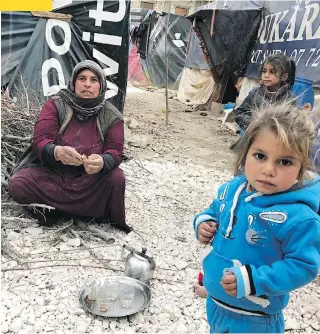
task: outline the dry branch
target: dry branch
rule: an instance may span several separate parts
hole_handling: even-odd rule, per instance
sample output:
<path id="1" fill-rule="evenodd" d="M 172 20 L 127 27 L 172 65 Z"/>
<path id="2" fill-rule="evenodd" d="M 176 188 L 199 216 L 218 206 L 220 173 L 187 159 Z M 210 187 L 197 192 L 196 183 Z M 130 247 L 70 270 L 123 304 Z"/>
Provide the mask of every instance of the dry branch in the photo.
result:
<path id="1" fill-rule="evenodd" d="M 21 204 L 14 202 L 5 202 L 0 204 L 2 205 L 0 206 L 17 206 L 22 207 L 35 208 L 39 208 L 51 210 L 55 210 L 55 208 L 44 204 L 36 204 L 38 203 L 32 204 Z"/>
<path id="2" fill-rule="evenodd" d="M 22 82 L 24 89 L 23 94 L 17 91 L 16 97 L 12 99 L 5 93 L 1 95 L 1 139 L 2 159 L 1 163 L 2 185 L 4 191 L 8 186 L 8 180 L 13 167 L 15 166 L 20 155 L 27 149 L 31 142 L 35 123 L 40 109 L 39 103 L 35 103 L 30 99 L 28 95 L 32 95 Z"/>
<path id="3" fill-rule="evenodd" d="M 50 264 L 52 265 L 37 266 L 39 267 L 29 268 L 24 268 L 20 267 L 12 268 L 1 268 L 2 273 L 3 272 L 12 271 L 19 271 L 32 270 L 46 268 L 51 267 L 49 268 L 56 267 L 74 267 L 93 268 L 109 270 L 117 271 L 121 272 L 124 270 L 120 269 L 112 268 L 108 268 L 100 266 L 87 265 L 75 264 L 54 264 L 56 265 Z"/>
<path id="4" fill-rule="evenodd" d="M 32 223 L 36 222 L 36 219 L 31 219 L 19 217 L 15 217 L 1 216 L 1 221 L 16 222 L 28 223 Z"/>
<path id="5" fill-rule="evenodd" d="M 114 243 L 114 238 L 110 238 L 108 234 L 104 231 L 99 229 L 92 226 L 90 226 L 83 222 L 75 219 L 75 224 L 82 230 L 86 230 L 92 233 L 96 234 L 108 244 Z"/>
<path id="6" fill-rule="evenodd" d="M 106 266 L 106 268 L 117 271 L 116 269 L 112 267 L 108 264 L 108 260 L 105 259 L 100 255 L 96 253 L 92 250 L 89 250 L 89 252 L 90 254 L 104 265 Z M 77 238 L 79 238 L 80 242 L 80 244 L 84 246 L 86 248 L 90 248 L 89 246 L 84 240 L 80 238 L 79 234 L 75 231 L 71 229 L 70 228 L 70 232 Z"/>

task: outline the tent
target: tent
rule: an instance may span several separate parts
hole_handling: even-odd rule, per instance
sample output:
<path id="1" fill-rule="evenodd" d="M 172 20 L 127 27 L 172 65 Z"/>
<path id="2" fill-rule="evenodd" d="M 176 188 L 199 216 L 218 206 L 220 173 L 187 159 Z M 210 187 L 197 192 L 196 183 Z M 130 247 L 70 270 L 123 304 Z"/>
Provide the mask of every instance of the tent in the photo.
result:
<path id="1" fill-rule="evenodd" d="M 159 14 L 151 10 L 141 23 L 139 27 L 136 31 L 136 35 L 134 39 L 136 44 L 136 48 L 133 47 L 129 56 L 129 75 L 130 81 L 133 77 L 137 80 L 141 80 L 140 84 L 143 85 L 143 80 L 147 80 L 147 83 L 159 88 L 165 87 L 166 83 L 165 48 L 165 38 L 166 20 L 168 13 Z M 170 14 L 169 19 L 167 43 L 169 69 L 168 74 L 169 78 L 168 82 L 169 88 L 173 89 L 177 88 L 180 80 L 186 57 L 187 48 L 191 23 L 184 17 L 173 14 Z M 141 57 L 140 64 L 135 55 L 137 51 Z M 134 73 L 139 70 L 141 79 Z M 141 75 L 141 69 L 143 70 L 144 76 Z"/>
<path id="2" fill-rule="evenodd" d="M 128 58 L 130 1 L 97 1 L 66 1 L 66 5 L 60 4 L 64 1 L 59 1 L 60 7 L 50 12 L 1 12 L 1 37 L 2 41 L 1 76 L 2 85 L 8 89 L 10 95 L 14 95 L 17 90 L 22 94 L 28 93 L 29 97 L 42 100 L 50 97 L 66 85 L 70 78 L 73 67 L 80 61 L 90 59 L 100 64 L 107 76 L 107 83 L 108 89 L 106 96 L 119 110 L 123 110 L 126 93 Z"/>
<path id="3" fill-rule="evenodd" d="M 215 84 L 211 72 L 212 64 L 209 58 L 204 53 L 200 45 L 199 40 L 194 29 L 191 29 L 190 34 L 186 59 L 177 94 L 177 98 L 183 103 L 193 105 L 205 105 L 210 99 L 214 90 L 214 86 Z M 214 4 L 212 3 L 199 7 L 198 10 L 208 9 L 213 8 Z"/>
<path id="4" fill-rule="evenodd" d="M 266 57 L 275 53 L 284 53 L 294 59 L 297 67 L 296 76 L 302 77 L 313 81 L 313 87 L 320 87 L 320 14 L 320 1 L 303 1 L 299 0 L 279 1 L 237 1 L 229 0 L 227 1 L 219 1 L 220 6 L 225 2 L 227 6 L 233 9 L 238 7 L 242 9 L 261 8 L 263 12 L 261 24 L 255 45 L 248 57 L 247 69 L 245 75 L 254 78 L 258 78 L 260 67 Z"/>
<path id="5" fill-rule="evenodd" d="M 243 75 L 246 70 L 248 55 L 255 42 L 261 20 L 262 10 L 259 8 L 244 10 L 238 9 L 216 8 L 214 9 L 206 9 L 198 11 L 189 17 L 194 23 L 194 28 L 206 54 L 210 58 L 212 65 L 211 70 L 217 92 L 214 101 L 224 103 L 234 100 L 237 94 L 235 87 L 235 83 L 239 77 Z"/>
<path id="6" fill-rule="evenodd" d="M 285 53 L 295 60 L 297 67 L 296 75 L 313 81 L 314 88 L 320 87 L 320 14 L 320 5 L 319 1 L 312 2 L 308 1 L 282 1 L 278 2 L 259 0 L 255 1 L 245 0 L 217 0 L 212 9 L 202 7 L 190 17 L 194 23 L 204 49 L 211 61 L 220 85 L 220 94 L 214 96 L 216 101 L 225 102 L 231 101 L 229 93 L 232 86 L 232 82 L 235 83 L 238 77 L 243 75 L 250 78 L 258 79 L 261 65 L 268 55 L 281 52 Z M 199 52 L 193 50 L 192 43 L 194 34 L 191 35 L 186 65 L 178 93 L 178 98 L 183 102 L 188 99 L 195 103 L 202 103 L 201 99 L 208 99 L 210 92 L 209 86 L 214 86 L 213 91 L 217 91 L 217 85 L 207 72 L 206 65 Z M 228 72 L 229 76 L 227 83 L 230 89 L 224 88 Z M 219 69 L 222 65 L 222 77 Z M 250 29 L 246 33 L 246 26 Z M 225 77 L 223 81 L 223 72 Z"/>

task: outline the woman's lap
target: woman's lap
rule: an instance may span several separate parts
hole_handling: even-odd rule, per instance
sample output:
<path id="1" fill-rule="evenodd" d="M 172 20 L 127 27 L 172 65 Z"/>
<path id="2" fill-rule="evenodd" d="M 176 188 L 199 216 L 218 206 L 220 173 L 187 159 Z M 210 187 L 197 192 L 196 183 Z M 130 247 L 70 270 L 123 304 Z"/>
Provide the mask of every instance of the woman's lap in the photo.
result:
<path id="1" fill-rule="evenodd" d="M 86 174 L 75 176 L 67 176 L 63 177 L 53 172 L 49 169 L 45 167 L 24 168 L 18 172 L 10 179 L 9 186 L 9 192 L 13 199 L 19 203 L 24 204 L 36 203 L 49 205 L 66 212 L 79 215 L 97 217 L 103 217 L 107 208 L 108 203 L 115 189 L 117 190 L 117 195 L 121 197 L 121 193 L 124 197 L 124 186 L 125 181 L 123 172 L 120 168 L 116 168 L 105 174 L 90 175 Z M 119 191 L 119 186 L 123 191 Z"/>

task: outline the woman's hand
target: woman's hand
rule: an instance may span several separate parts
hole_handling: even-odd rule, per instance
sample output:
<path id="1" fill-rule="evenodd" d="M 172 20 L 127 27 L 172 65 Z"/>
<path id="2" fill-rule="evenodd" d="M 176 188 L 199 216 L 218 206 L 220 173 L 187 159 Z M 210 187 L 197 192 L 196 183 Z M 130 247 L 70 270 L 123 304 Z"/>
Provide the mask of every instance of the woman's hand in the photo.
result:
<path id="1" fill-rule="evenodd" d="M 68 165 L 79 166 L 83 164 L 81 157 L 81 155 L 77 152 L 75 148 L 68 146 L 56 146 L 54 150 L 54 154 L 55 158 L 57 161 L 61 161 L 64 165 Z"/>
<path id="2" fill-rule="evenodd" d="M 232 296 L 237 296 L 237 283 L 236 276 L 233 274 L 228 274 L 230 275 L 223 276 L 221 281 L 220 283 L 227 294 L 231 295 Z"/>
<path id="3" fill-rule="evenodd" d="M 104 165 L 104 161 L 101 155 L 95 154 L 93 154 L 88 157 L 84 156 L 82 156 L 82 159 L 85 170 L 88 174 L 95 174 L 99 172 L 100 172 Z"/>
<path id="4" fill-rule="evenodd" d="M 204 244 L 208 244 L 215 234 L 216 232 L 217 225 L 215 222 L 211 221 L 206 221 L 201 223 L 198 229 L 198 239 L 200 243 Z"/>

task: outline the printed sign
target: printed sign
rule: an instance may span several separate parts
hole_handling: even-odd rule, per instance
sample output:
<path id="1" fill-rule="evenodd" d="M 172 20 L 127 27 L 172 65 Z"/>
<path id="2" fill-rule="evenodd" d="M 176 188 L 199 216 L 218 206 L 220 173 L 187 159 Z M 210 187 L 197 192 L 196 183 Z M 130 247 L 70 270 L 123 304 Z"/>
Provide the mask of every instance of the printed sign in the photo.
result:
<path id="1" fill-rule="evenodd" d="M 2 54 L 1 64 L 2 70 L 2 85 L 6 85 L 10 94 L 14 94 L 16 90 L 25 94 L 26 90 L 39 95 L 40 99 L 49 97 L 67 85 L 74 67 L 80 61 L 90 59 L 100 64 L 107 77 L 107 88 L 106 97 L 122 112 L 124 102 L 127 82 L 130 1 L 126 0 L 108 1 L 98 0 L 96 1 L 73 1 L 66 6 L 60 8 L 55 11 L 61 14 L 71 15 L 71 19 L 62 17 L 58 18 L 36 17 L 29 12 L 7 12 L 1 14 Z"/>
<path id="2" fill-rule="evenodd" d="M 267 56 L 279 53 L 283 53 L 295 60 L 297 71 L 296 75 L 313 81 L 315 86 L 320 86 L 320 0 L 299 0 L 297 1 L 267 1 L 264 10 L 264 16 L 259 30 L 257 42 L 249 59 L 246 75 L 250 77 L 257 77 L 261 66 Z"/>

